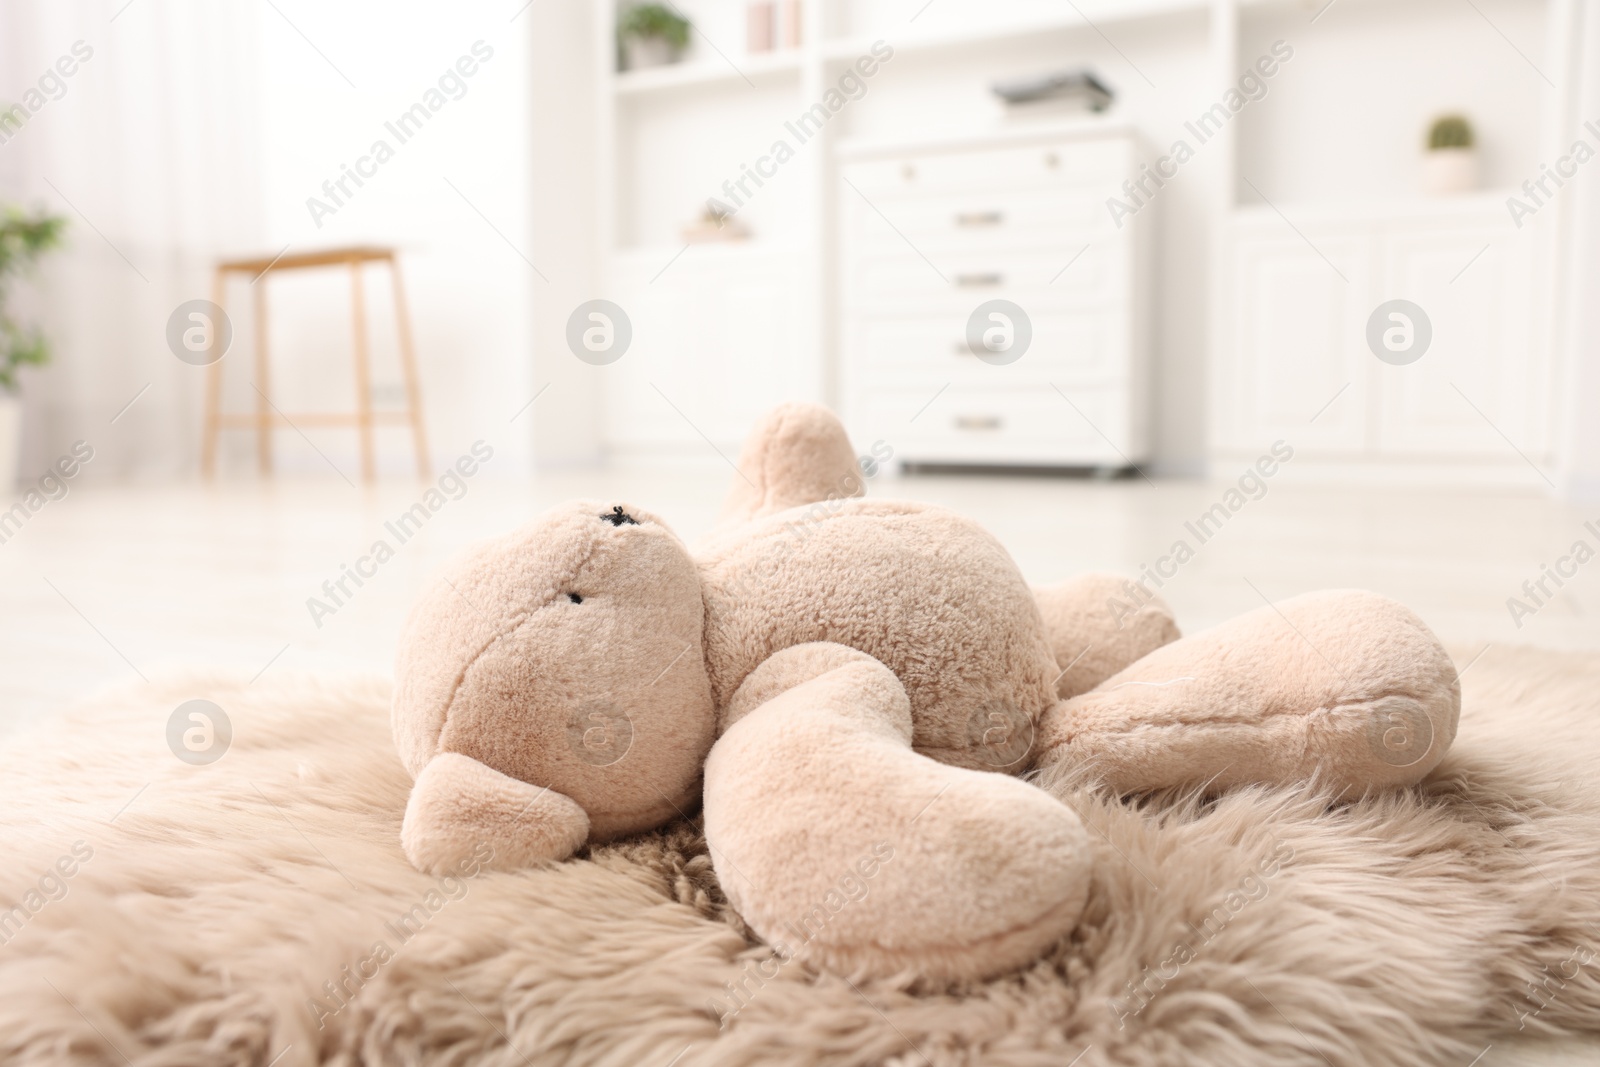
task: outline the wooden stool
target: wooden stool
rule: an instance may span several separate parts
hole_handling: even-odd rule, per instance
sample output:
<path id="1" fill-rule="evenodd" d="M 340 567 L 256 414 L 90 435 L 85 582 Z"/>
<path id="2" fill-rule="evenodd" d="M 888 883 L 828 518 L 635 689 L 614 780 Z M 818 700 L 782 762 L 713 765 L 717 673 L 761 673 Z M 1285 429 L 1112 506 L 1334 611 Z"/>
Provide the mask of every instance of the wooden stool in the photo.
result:
<path id="1" fill-rule="evenodd" d="M 371 482 L 376 476 L 372 427 L 379 422 L 409 422 L 412 427 L 419 477 L 429 477 L 429 466 L 412 335 L 401 277 L 394 249 L 377 247 L 350 247 L 289 255 L 222 261 L 216 266 L 212 300 L 224 309 L 229 274 L 250 275 L 254 289 L 256 400 L 255 414 L 228 414 L 221 411 L 221 360 L 209 364 L 202 453 L 202 471 L 207 478 L 214 474 L 217 440 L 222 427 L 256 429 L 258 460 L 262 474 L 272 474 L 272 433 L 275 417 L 292 426 L 354 426 L 359 430 L 363 478 Z M 289 416 L 279 412 L 271 402 L 268 348 L 266 275 L 272 272 L 333 266 L 346 265 L 350 268 L 354 368 L 358 409 L 354 413 L 320 412 Z M 408 405 L 404 411 L 374 411 L 371 404 L 368 346 L 362 272 L 364 264 L 377 261 L 389 265 Z"/>

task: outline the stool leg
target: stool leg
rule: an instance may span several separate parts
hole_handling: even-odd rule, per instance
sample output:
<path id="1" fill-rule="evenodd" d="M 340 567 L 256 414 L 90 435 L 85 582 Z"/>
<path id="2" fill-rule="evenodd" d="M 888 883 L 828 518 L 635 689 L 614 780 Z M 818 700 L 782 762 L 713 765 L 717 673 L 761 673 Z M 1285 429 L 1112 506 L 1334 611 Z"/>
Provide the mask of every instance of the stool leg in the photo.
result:
<path id="1" fill-rule="evenodd" d="M 205 409 L 203 422 L 201 463 L 202 475 L 207 479 L 214 477 L 216 454 L 220 429 L 221 378 L 221 359 L 213 362 L 206 368 Z M 212 293 L 212 300 L 225 315 L 226 283 L 226 273 L 218 267 L 214 274 Z"/>
<path id="2" fill-rule="evenodd" d="M 375 479 L 373 428 L 365 305 L 361 262 L 353 259 L 350 264 L 352 290 L 353 348 L 357 397 L 357 407 L 363 478 L 370 483 Z"/>
<path id="3" fill-rule="evenodd" d="M 256 392 L 258 465 L 262 475 L 270 476 L 273 470 L 271 410 L 269 400 L 271 389 L 268 347 L 268 321 L 267 276 L 263 274 L 257 278 L 254 287 L 254 313 L 256 333 Z"/>
<path id="4" fill-rule="evenodd" d="M 427 479 L 431 473 L 421 406 L 420 383 L 417 368 L 409 312 L 397 259 L 391 256 L 388 261 L 391 275 L 399 341 L 408 400 L 408 411 L 412 426 L 419 478 Z"/>

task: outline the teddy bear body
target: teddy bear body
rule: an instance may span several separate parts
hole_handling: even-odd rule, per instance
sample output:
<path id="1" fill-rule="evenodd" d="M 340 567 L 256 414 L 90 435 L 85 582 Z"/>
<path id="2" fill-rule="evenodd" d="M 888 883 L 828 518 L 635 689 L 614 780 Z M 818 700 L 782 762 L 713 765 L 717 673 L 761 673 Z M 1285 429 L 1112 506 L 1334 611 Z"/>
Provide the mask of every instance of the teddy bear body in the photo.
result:
<path id="1" fill-rule="evenodd" d="M 947 510 L 923 503 L 854 498 L 782 511 L 748 521 L 700 546 L 696 554 L 703 587 L 706 657 L 713 697 L 725 728 L 727 706 L 741 683 L 775 652 L 809 642 L 831 642 L 867 653 L 893 671 L 909 697 L 916 751 L 947 764 L 985 769 L 1027 770 L 1036 721 L 1055 701 L 1056 663 L 1034 595 L 1003 546 L 976 522 Z"/>

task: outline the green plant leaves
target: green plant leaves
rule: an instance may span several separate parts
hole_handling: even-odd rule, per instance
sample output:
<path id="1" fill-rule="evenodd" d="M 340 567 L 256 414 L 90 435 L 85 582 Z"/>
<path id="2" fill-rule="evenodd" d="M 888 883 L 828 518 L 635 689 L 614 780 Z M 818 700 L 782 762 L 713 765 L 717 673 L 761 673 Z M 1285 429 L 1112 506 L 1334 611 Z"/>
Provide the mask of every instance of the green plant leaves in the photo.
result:
<path id="1" fill-rule="evenodd" d="M 26 365 L 44 365 L 50 357 L 49 345 L 40 331 L 18 324 L 4 310 L 7 292 L 11 283 L 36 264 L 42 255 L 60 244 L 67 225 L 67 218 L 40 212 L 28 213 L 10 206 L 0 218 L 0 390 L 11 392 L 16 391 L 18 369 Z"/>
<path id="2" fill-rule="evenodd" d="M 617 29 L 620 38 L 662 38 L 676 48 L 683 48 L 688 42 L 690 23 L 670 8 L 662 4 L 646 3 L 629 8 L 619 18 Z"/>
<path id="3" fill-rule="evenodd" d="M 1446 148 L 1471 148 L 1475 140 L 1470 122 L 1462 115 L 1448 115 L 1437 118 L 1430 128 L 1428 146 L 1430 150 Z"/>

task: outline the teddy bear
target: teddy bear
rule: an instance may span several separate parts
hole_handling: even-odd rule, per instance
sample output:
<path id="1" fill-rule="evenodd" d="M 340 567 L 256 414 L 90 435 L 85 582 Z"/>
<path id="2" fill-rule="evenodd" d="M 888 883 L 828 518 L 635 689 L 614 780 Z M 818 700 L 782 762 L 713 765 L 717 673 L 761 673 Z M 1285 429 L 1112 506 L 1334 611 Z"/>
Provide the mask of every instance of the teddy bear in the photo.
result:
<path id="1" fill-rule="evenodd" d="M 1031 588 L 1001 544 L 973 519 L 924 503 L 866 498 L 858 460 L 842 425 L 827 408 L 791 402 L 766 415 L 747 440 L 721 518 L 694 552 L 655 513 L 630 501 L 572 500 L 456 561 L 415 603 L 400 639 L 391 721 L 400 757 L 414 779 L 401 828 L 404 853 L 422 871 L 445 870 L 487 843 L 502 871 L 562 861 L 588 845 L 649 830 L 701 810 L 714 871 L 729 901 L 753 931 L 787 958 L 802 953 L 820 967 L 852 975 L 916 974 L 958 982 L 1021 967 L 1073 928 L 1084 908 L 1098 846 L 1071 807 L 1024 776 L 1057 770 L 1122 794 L 1316 781 L 1333 799 L 1415 784 L 1437 765 L 1455 736 L 1461 691 L 1454 665 L 1429 628 L 1405 606 L 1367 591 L 1322 591 L 1266 606 L 1186 638 L 1159 597 L 1144 597 L 1139 611 L 1114 610 L 1123 579 L 1091 573 L 1048 588 Z"/>

